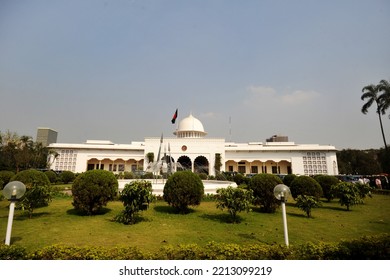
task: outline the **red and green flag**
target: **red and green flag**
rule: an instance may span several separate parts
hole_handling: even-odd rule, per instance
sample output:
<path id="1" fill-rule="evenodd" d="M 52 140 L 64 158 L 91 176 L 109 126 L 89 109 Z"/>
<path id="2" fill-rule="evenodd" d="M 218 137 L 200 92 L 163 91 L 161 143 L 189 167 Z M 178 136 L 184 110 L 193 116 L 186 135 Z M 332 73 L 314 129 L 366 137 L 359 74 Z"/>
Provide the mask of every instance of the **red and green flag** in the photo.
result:
<path id="1" fill-rule="evenodd" d="M 171 123 L 174 124 L 178 116 L 178 110 L 177 108 L 172 118 Z"/>

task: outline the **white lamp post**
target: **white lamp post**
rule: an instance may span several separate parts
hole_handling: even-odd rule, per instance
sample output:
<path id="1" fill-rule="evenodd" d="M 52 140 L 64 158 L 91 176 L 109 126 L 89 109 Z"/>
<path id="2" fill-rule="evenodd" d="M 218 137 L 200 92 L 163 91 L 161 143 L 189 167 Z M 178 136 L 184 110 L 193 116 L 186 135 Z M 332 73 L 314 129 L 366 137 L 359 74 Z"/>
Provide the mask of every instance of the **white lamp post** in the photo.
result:
<path id="1" fill-rule="evenodd" d="M 286 246 L 289 246 L 288 234 L 287 223 L 286 212 L 285 203 L 291 194 L 289 187 L 283 184 L 278 184 L 274 189 L 274 195 L 277 199 L 281 201 L 282 209 L 283 220 L 284 232 L 284 237 Z"/>
<path id="2" fill-rule="evenodd" d="M 11 234 L 15 205 L 16 201 L 20 199 L 24 194 L 26 190 L 26 187 L 22 182 L 18 181 L 14 181 L 10 182 L 4 187 L 3 192 L 4 197 L 6 197 L 10 202 L 10 206 L 8 220 L 6 236 L 5 243 L 6 245 L 10 245 Z"/>

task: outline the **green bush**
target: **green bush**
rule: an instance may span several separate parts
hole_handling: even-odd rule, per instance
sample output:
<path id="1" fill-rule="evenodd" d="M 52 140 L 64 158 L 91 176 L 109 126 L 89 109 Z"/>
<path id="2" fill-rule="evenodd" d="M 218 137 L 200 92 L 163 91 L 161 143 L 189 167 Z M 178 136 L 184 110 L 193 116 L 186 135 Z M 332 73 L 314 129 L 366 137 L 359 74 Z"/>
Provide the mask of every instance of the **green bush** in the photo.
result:
<path id="1" fill-rule="evenodd" d="M 346 206 L 348 211 L 350 210 L 350 206 L 351 206 L 362 203 L 363 201 L 358 187 L 357 184 L 356 184 L 349 182 L 341 182 L 336 185 L 332 186 L 332 191 L 339 200 L 339 202 L 342 206 Z"/>
<path id="2" fill-rule="evenodd" d="M 226 188 L 221 188 L 216 190 L 217 194 L 216 199 L 216 204 L 217 208 L 222 210 L 227 209 L 231 217 L 233 223 L 238 222 L 237 215 L 239 212 L 244 211 L 248 212 L 251 210 L 250 206 L 253 200 L 253 192 L 254 191 L 238 187 L 233 187 L 229 186 Z"/>
<path id="3" fill-rule="evenodd" d="M 31 254 L 30 258 L 34 260 L 142 260 L 150 258 L 147 254 L 143 254 L 138 248 L 132 247 L 123 248 L 125 247 L 106 248 L 90 246 L 82 247 L 67 245 L 54 245 L 52 246 L 46 247 Z"/>
<path id="4" fill-rule="evenodd" d="M 248 244 L 242 245 L 211 242 L 203 246 L 195 244 L 190 244 L 174 246 L 172 245 L 163 246 L 160 250 L 152 254 L 143 252 L 139 249 L 135 247 L 119 247 L 109 248 L 90 246 L 83 247 L 67 245 L 54 245 L 37 250 L 28 254 L 24 247 L 0 245 L 0 260 L 25 260 L 29 259 L 36 260 L 386 260 L 390 259 L 390 234 L 382 234 L 374 236 L 363 236 L 362 238 L 334 243 L 330 243 L 320 242 L 316 244 L 311 242 L 295 245 L 288 247 L 280 245 L 254 244 Z"/>
<path id="5" fill-rule="evenodd" d="M 208 176 L 206 173 L 198 173 L 198 175 L 201 179 L 202 180 L 207 180 Z"/>
<path id="6" fill-rule="evenodd" d="M 297 195 L 302 195 L 313 196 L 317 201 L 321 198 L 323 193 L 322 190 L 321 185 L 314 179 L 308 176 L 299 176 L 293 180 L 290 185 L 290 189 L 292 197 L 295 199 L 299 196 Z"/>
<path id="7" fill-rule="evenodd" d="M 18 203 L 18 206 L 22 207 L 22 209 L 27 210 L 31 219 L 33 212 L 35 208 L 48 206 L 52 198 L 51 187 L 50 181 L 46 175 L 41 171 L 31 169 L 19 172 L 14 176 L 12 177 L 11 181 L 19 181 L 25 184 L 26 188 L 26 192 L 23 196 Z"/>
<path id="8" fill-rule="evenodd" d="M 0 171 L 0 181 L 4 182 L 3 183 L 3 185 L 0 185 L 0 187 L 3 186 L 3 187 L 8 183 L 9 183 L 11 179 L 15 174 L 14 172 L 10 171 L 9 171 L 4 170 Z"/>
<path id="9" fill-rule="evenodd" d="M 278 177 L 272 174 L 262 173 L 264 174 L 257 174 L 250 180 L 249 187 L 253 192 L 254 200 L 254 205 L 260 205 L 263 212 L 270 213 L 274 213 L 280 204 L 280 200 L 279 202 L 275 197 L 273 191 L 276 185 L 282 184 L 282 180 Z"/>
<path id="10" fill-rule="evenodd" d="M 334 198 L 334 196 L 331 190 L 331 187 L 339 183 L 339 181 L 337 177 L 329 175 L 319 175 L 314 178 L 320 185 L 322 189 L 323 193 L 323 197 L 330 201 Z"/>
<path id="11" fill-rule="evenodd" d="M 134 177 L 134 173 L 127 171 L 125 171 L 124 174 L 124 179 L 134 179 L 135 175 Z"/>
<path id="12" fill-rule="evenodd" d="M 27 258 L 27 256 L 26 249 L 22 247 L 14 245 L 8 246 L 10 245 L 0 244 L 0 260 L 22 260 Z"/>
<path id="13" fill-rule="evenodd" d="M 374 188 L 369 185 L 370 184 L 356 183 L 357 186 L 359 191 L 359 195 L 362 200 L 362 204 L 363 203 L 365 198 L 368 196 L 368 197 L 372 197 L 372 193 L 371 193 Z"/>
<path id="14" fill-rule="evenodd" d="M 73 172 L 69 171 L 64 171 L 62 172 L 61 172 L 59 176 L 59 180 L 65 184 L 67 184 L 73 182 L 75 180 L 76 176 Z"/>
<path id="15" fill-rule="evenodd" d="M 176 209 L 183 214 L 188 212 L 188 206 L 194 206 L 199 205 L 204 194 L 204 187 L 203 183 L 198 175 L 189 171 L 178 171 L 169 177 L 164 187 L 163 194 L 163 199 L 170 205 Z"/>
<path id="16" fill-rule="evenodd" d="M 118 189 L 118 182 L 113 173 L 105 170 L 90 170 L 83 173 L 77 177 L 73 183 L 72 187 L 73 203 L 72 203 L 76 210 L 77 210 L 88 215 L 92 215 L 97 213 L 110 201 L 114 199 L 117 193 Z"/>
<path id="17" fill-rule="evenodd" d="M 134 181 L 129 184 L 126 184 L 122 192 L 120 193 L 119 200 L 122 201 L 125 208 L 120 214 L 115 217 L 115 221 L 126 224 L 132 224 L 136 223 L 136 219 L 140 211 L 148 210 L 147 209 L 149 205 L 155 198 L 152 193 L 152 184 L 147 181 L 144 180 L 140 181 Z"/>
<path id="18" fill-rule="evenodd" d="M 293 174 L 290 174 L 286 175 L 283 179 L 283 184 L 284 184 L 289 187 L 290 187 L 291 183 L 297 176 L 298 175 Z"/>
<path id="19" fill-rule="evenodd" d="M 300 209 L 304 211 L 306 213 L 307 217 L 311 217 L 311 212 L 313 207 L 314 208 L 318 207 L 321 205 L 320 201 L 316 200 L 315 197 L 311 196 L 302 195 L 298 195 L 297 199 L 296 200 L 296 206 Z"/>
<path id="20" fill-rule="evenodd" d="M 57 182 L 57 177 L 58 177 L 56 173 L 54 171 L 50 170 L 49 171 L 45 171 L 44 173 L 48 178 L 51 184 L 53 184 Z"/>

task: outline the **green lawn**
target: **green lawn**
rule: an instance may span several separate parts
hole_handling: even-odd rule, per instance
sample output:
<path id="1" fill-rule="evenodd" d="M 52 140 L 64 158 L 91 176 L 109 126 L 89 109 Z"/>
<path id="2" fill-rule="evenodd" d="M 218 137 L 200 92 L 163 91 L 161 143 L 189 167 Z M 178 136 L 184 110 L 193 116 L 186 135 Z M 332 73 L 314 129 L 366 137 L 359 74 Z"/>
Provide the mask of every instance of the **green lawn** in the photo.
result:
<path id="1" fill-rule="evenodd" d="M 202 202 L 200 206 L 192 208 L 191 214 L 183 215 L 175 214 L 169 206 L 163 201 L 158 201 L 150 206 L 149 210 L 142 213 L 142 221 L 134 225 L 124 225 L 112 221 L 113 217 L 123 209 L 122 203 L 115 201 L 108 204 L 103 215 L 91 216 L 79 216 L 75 214 L 72 205 L 72 197 L 67 198 L 55 198 L 48 207 L 36 209 L 32 219 L 18 209 L 15 213 L 12 234 L 11 244 L 23 246 L 29 250 L 33 250 L 55 244 L 60 244 L 106 246 L 138 246 L 141 250 L 153 252 L 165 244 L 193 244 L 204 245 L 212 241 L 225 243 L 248 244 L 284 244 L 281 209 L 273 214 L 260 213 L 256 207 L 251 213 L 240 213 L 241 223 L 233 224 L 227 222 L 228 213 L 217 209 L 214 202 Z M 364 205 L 351 206 L 351 211 L 347 211 L 335 201 L 330 203 L 324 202 L 321 208 L 312 209 L 313 218 L 307 218 L 301 210 L 295 207 L 292 199 L 286 204 L 290 245 L 303 243 L 309 241 L 316 242 L 320 241 L 331 242 L 359 238 L 364 235 L 373 235 L 383 233 L 390 233 L 390 196 L 374 194 L 373 198 L 367 198 Z M 0 239 L 4 241 L 5 237 L 8 215 L 8 201 L 0 201 Z"/>

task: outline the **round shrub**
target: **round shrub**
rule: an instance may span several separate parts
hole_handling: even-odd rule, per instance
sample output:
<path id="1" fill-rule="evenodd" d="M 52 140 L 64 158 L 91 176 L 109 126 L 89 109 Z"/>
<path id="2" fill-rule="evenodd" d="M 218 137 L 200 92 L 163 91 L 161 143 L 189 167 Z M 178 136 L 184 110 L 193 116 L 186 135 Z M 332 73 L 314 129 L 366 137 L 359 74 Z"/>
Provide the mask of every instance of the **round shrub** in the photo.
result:
<path id="1" fill-rule="evenodd" d="M 74 181 L 72 187 L 73 203 L 72 203 L 76 210 L 91 215 L 98 213 L 108 202 L 114 199 L 117 193 L 118 189 L 118 182 L 113 173 L 105 170 L 89 170 L 79 175 Z"/>
<path id="2" fill-rule="evenodd" d="M 254 205 L 260 205 L 263 212 L 270 213 L 274 213 L 281 202 L 275 198 L 273 191 L 276 185 L 283 183 L 281 179 L 273 174 L 268 174 L 264 173 L 262 174 L 258 174 L 253 177 L 249 183 L 249 188 L 253 191 L 254 199 Z"/>
<path id="3" fill-rule="evenodd" d="M 199 205 L 204 194 L 204 187 L 203 183 L 198 175 L 189 171 L 178 171 L 169 177 L 164 187 L 163 194 L 163 199 L 170 205 L 178 210 L 181 214 L 188 213 L 188 206 L 195 205 L 193 206 Z"/>
<path id="4" fill-rule="evenodd" d="M 65 184 L 67 184 L 74 181 L 76 176 L 75 175 L 73 172 L 69 171 L 63 171 L 59 176 L 60 181 L 64 183 Z"/>
<path id="5" fill-rule="evenodd" d="M 49 171 L 45 171 L 44 173 L 48 178 L 51 184 L 52 182 L 52 184 L 55 183 L 57 180 L 57 175 L 54 171 L 50 170 Z"/>
<path id="6" fill-rule="evenodd" d="M 333 185 L 337 185 L 339 182 L 339 181 L 335 176 L 325 175 L 319 175 L 315 177 L 315 179 L 320 185 L 322 189 L 323 193 L 323 197 L 324 197 L 329 201 L 330 201 L 334 198 L 334 194 L 332 193 L 331 188 Z"/>
<path id="7" fill-rule="evenodd" d="M 28 211 L 31 219 L 34 208 L 48 206 L 50 201 L 52 197 L 51 190 L 51 185 L 49 180 L 47 176 L 41 171 L 31 169 L 19 172 L 11 178 L 11 181 L 19 181 L 25 184 L 26 188 L 26 192 L 19 202 L 20 206 Z"/>
<path id="8" fill-rule="evenodd" d="M 290 186 L 292 181 L 298 176 L 294 174 L 289 174 L 287 175 L 283 178 L 283 184 L 288 185 L 286 186 Z"/>
<path id="9" fill-rule="evenodd" d="M 4 171 L 0 171 L 0 181 L 4 182 L 3 183 L 3 187 L 4 186 L 9 182 L 10 182 L 11 178 L 16 174 L 14 172 L 10 171 L 2 170 Z"/>
<path id="10" fill-rule="evenodd" d="M 312 196 L 318 201 L 321 197 L 323 192 L 322 191 L 321 185 L 314 179 L 308 176 L 299 176 L 293 180 L 290 185 L 290 190 L 293 197 L 295 199 L 300 195 Z"/>

